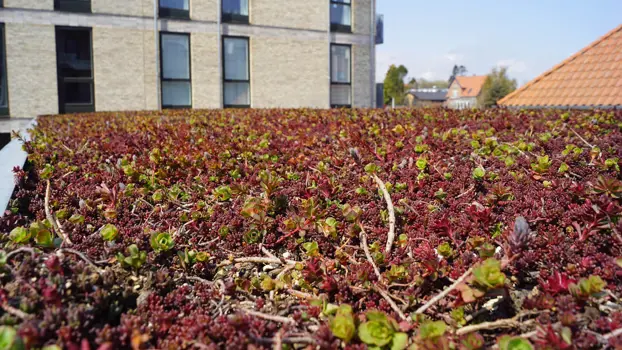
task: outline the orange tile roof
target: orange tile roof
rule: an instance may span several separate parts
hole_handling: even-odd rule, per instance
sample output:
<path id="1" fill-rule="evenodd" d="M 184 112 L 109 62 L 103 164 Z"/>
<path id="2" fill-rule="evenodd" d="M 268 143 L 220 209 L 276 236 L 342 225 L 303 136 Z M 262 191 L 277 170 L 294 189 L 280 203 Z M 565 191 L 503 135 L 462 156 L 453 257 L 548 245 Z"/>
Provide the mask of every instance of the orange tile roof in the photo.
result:
<path id="1" fill-rule="evenodd" d="M 560 107 L 618 106 L 622 106 L 622 24 L 591 44 L 499 101 L 499 105 L 521 107 L 537 106 Z"/>
<path id="2" fill-rule="evenodd" d="M 461 97 L 476 97 L 478 96 L 485 81 L 488 76 L 459 76 L 455 78 L 455 79 L 462 89 Z"/>

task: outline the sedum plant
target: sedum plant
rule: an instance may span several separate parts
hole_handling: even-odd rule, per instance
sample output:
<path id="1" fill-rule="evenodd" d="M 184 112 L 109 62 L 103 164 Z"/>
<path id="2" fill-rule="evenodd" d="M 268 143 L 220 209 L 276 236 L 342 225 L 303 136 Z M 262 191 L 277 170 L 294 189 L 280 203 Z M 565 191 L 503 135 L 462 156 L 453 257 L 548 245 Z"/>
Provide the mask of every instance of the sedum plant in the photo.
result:
<path id="1" fill-rule="evenodd" d="M 27 229 L 23 227 L 16 227 L 10 232 L 9 237 L 12 242 L 16 244 L 24 244 L 29 242 L 32 236 L 30 230 Z"/>
<path id="2" fill-rule="evenodd" d="M 526 339 L 521 337 L 514 337 L 505 335 L 499 338 L 498 342 L 498 346 L 500 350 L 533 350 L 534 348 L 532 344 Z"/>
<path id="3" fill-rule="evenodd" d="M 600 277 L 595 275 L 592 275 L 587 278 L 583 278 L 577 283 L 571 283 L 567 288 L 574 297 L 582 299 L 586 299 L 591 296 L 598 294 L 602 292 L 606 286 L 606 284 Z"/>
<path id="4" fill-rule="evenodd" d="M 537 158 L 536 162 L 530 164 L 533 171 L 539 174 L 544 174 L 548 172 L 550 167 L 552 163 L 549 159 L 549 158 L 548 154 L 543 156 L 537 156 Z"/>
<path id="5" fill-rule="evenodd" d="M 160 233 L 156 233 L 152 234 L 150 240 L 150 244 L 153 250 L 157 253 L 164 252 L 172 249 L 175 243 L 170 233 L 166 232 L 162 232 Z"/>
<path id="6" fill-rule="evenodd" d="M 119 252 L 116 257 L 118 262 L 120 263 L 122 267 L 127 268 L 131 268 L 137 270 L 146 262 L 146 258 L 147 254 L 143 251 L 140 251 L 137 245 L 133 244 L 126 249 L 127 256 L 126 256 Z"/>
<path id="7" fill-rule="evenodd" d="M 105 224 L 100 230 L 100 234 L 103 240 L 109 242 L 115 241 L 117 237 L 119 232 L 115 225 L 109 224 Z"/>
<path id="8" fill-rule="evenodd" d="M 474 283 L 481 289 L 485 291 L 501 287 L 504 285 L 505 280 L 505 276 L 501 270 L 501 265 L 499 261 L 495 259 L 491 258 L 486 260 L 482 263 L 473 269 Z"/>
<path id="9" fill-rule="evenodd" d="M 379 311 L 368 311 L 366 314 L 367 321 L 361 324 L 358 329 L 358 335 L 361 341 L 368 345 L 370 349 L 380 349 L 387 348 L 393 350 L 401 350 L 406 348 L 408 344 L 408 334 L 399 331 L 399 327 L 396 321 L 388 316 L 384 313 Z"/>
<path id="10" fill-rule="evenodd" d="M 479 166 L 473 170 L 472 175 L 474 179 L 478 181 L 482 181 L 485 177 L 486 173 L 485 169 L 481 166 Z"/>
<path id="11" fill-rule="evenodd" d="M 0 350 L 22 350 L 26 348 L 22 340 L 19 336 L 16 329 L 10 326 L 0 326 Z"/>
<path id="12" fill-rule="evenodd" d="M 335 315 L 329 319 L 329 327 L 333 335 L 338 338 L 342 340 L 346 343 L 350 342 L 354 336 L 356 331 L 356 327 L 352 311 L 352 307 L 346 304 L 342 304 L 336 311 Z"/>

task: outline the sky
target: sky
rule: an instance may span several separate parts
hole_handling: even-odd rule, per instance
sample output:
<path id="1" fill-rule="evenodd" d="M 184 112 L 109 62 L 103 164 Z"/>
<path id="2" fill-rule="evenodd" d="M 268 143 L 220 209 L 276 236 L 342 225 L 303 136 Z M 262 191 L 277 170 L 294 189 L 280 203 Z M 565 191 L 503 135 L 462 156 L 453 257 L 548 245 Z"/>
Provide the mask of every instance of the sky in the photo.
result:
<path id="1" fill-rule="evenodd" d="M 377 0 L 377 12 L 384 15 L 384 44 L 377 46 L 376 81 L 382 82 L 389 66 L 403 64 L 409 71 L 407 82 L 411 77 L 431 79 L 448 79 L 454 64 L 465 65 L 469 75 L 485 75 L 496 66 L 507 66 L 510 77 L 515 78 L 520 86 L 526 83 L 591 43 L 622 23 L 622 0 L 475 0 L 469 1 L 447 0 Z"/>

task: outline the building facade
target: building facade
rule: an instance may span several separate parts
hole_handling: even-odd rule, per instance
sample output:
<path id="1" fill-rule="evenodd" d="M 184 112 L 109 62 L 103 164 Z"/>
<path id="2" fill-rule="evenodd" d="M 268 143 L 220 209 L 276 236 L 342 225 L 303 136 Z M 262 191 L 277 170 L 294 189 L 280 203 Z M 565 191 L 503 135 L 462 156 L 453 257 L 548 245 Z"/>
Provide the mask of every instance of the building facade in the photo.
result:
<path id="1" fill-rule="evenodd" d="M 30 117 L 47 114 L 98 111 L 151 110 L 162 108 L 282 107 L 286 108 L 370 107 L 375 106 L 374 62 L 375 58 L 375 0 L 0 0 L 0 75 L 0 114 L 15 117 Z"/>
<path id="2" fill-rule="evenodd" d="M 457 109 L 464 109 L 473 108 L 478 106 L 478 98 L 481 92 L 483 86 L 486 80 L 487 76 L 457 76 L 453 81 L 449 87 L 446 95 L 447 99 L 445 104 L 448 108 Z"/>
<path id="3" fill-rule="evenodd" d="M 427 88 L 411 89 L 407 91 L 406 96 L 407 107 L 433 107 L 438 108 L 443 107 L 447 99 L 447 95 L 448 89 L 433 87 L 431 88 Z"/>

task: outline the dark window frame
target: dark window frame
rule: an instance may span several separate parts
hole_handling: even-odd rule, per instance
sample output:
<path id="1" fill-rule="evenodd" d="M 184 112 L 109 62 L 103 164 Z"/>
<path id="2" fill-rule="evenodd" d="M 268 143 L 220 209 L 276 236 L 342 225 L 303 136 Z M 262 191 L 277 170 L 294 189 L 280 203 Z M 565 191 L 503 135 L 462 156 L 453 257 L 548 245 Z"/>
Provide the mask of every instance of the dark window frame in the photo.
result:
<path id="1" fill-rule="evenodd" d="M 353 93 L 352 86 L 353 69 L 353 65 L 352 44 L 343 44 L 331 43 L 330 48 L 329 56 L 330 64 L 330 92 L 331 90 L 330 97 L 331 101 L 330 102 L 331 108 L 352 108 Z M 349 82 L 346 83 L 342 82 L 333 82 L 333 64 L 332 47 L 335 46 L 348 47 L 350 54 L 350 63 L 349 68 L 350 72 L 349 77 Z M 333 104 L 332 99 L 332 85 L 346 85 L 350 87 L 350 104 L 345 105 L 341 104 Z"/>
<path id="2" fill-rule="evenodd" d="M 225 1 L 228 1 L 226 0 L 221 0 L 221 21 L 225 23 L 242 24 L 249 24 L 249 15 L 234 14 L 230 13 L 225 13 L 224 10 Z M 250 12 L 250 1 L 252 0 L 249 0 L 247 11 L 249 14 Z"/>
<path id="3" fill-rule="evenodd" d="M 60 26 L 55 26 L 55 32 L 57 67 L 58 95 L 59 109 L 59 114 L 72 113 L 84 113 L 95 112 L 96 97 L 95 94 L 94 70 L 93 39 L 92 27 L 82 27 Z M 91 73 L 91 77 L 65 77 L 61 74 L 61 70 L 59 65 L 60 45 L 58 38 L 61 31 L 88 31 L 90 40 L 90 53 Z M 91 103 L 67 103 L 65 102 L 63 86 L 67 83 L 90 83 Z"/>
<path id="4" fill-rule="evenodd" d="M 331 14 L 329 13 L 330 26 L 331 32 L 332 32 L 352 33 L 352 24 L 348 25 L 346 25 L 338 23 L 333 23 L 331 19 Z M 332 12 L 332 6 L 334 5 L 345 6 L 349 7 L 350 11 L 350 23 L 352 23 L 352 2 L 353 0 L 350 1 L 350 3 L 345 3 L 338 0 L 330 0 L 331 10 Z"/>
<path id="5" fill-rule="evenodd" d="M 2 78 L 3 76 L 6 92 L 6 107 L 0 107 L 0 118 L 10 117 L 9 93 L 8 88 L 7 66 L 6 53 L 6 45 L 5 24 L 0 22 L 0 49 L 2 52 L 0 56 L 0 60 L 2 60 Z M 0 0 L 0 5 L 2 5 L 2 0 Z"/>
<path id="6" fill-rule="evenodd" d="M 250 38 L 246 36 L 222 36 L 221 43 L 223 49 L 221 50 L 222 70 L 222 86 L 223 98 L 222 102 L 223 104 L 223 108 L 250 108 L 252 104 L 251 87 L 251 80 L 250 57 Z M 229 38 L 234 39 L 242 39 L 246 40 L 247 44 L 247 64 L 248 78 L 247 80 L 233 79 L 226 79 L 226 72 L 225 68 L 226 64 L 225 55 L 225 40 Z M 248 83 L 249 89 L 249 105 L 231 105 L 225 103 L 225 83 Z"/>
<path id="7" fill-rule="evenodd" d="M 190 105 L 166 105 L 162 103 L 162 109 L 191 109 L 193 100 L 192 77 L 192 58 L 191 37 L 191 33 L 176 32 L 164 31 L 160 31 L 159 41 L 160 61 L 160 98 L 162 102 L 164 99 L 164 86 L 163 82 L 188 82 L 190 89 Z M 162 38 L 165 35 L 171 35 L 186 36 L 188 40 L 188 65 L 189 77 L 188 79 L 172 78 L 164 78 L 164 70 Z"/>
<path id="8" fill-rule="evenodd" d="M 192 0 L 188 0 L 188 10 L 164 7 L 161 4 L 161 0 L 158 0 L 159 13 L 159 17 L 162 18 L 179 19 L 186 20 L 190 20 L 190 8 Z"/>
<path id="9" fill-rule="evenodd" d="M 73 12 L 82 13 L 92 13 L 92 0 L 54 0 L 54 10 L 57 11 Z"/>

